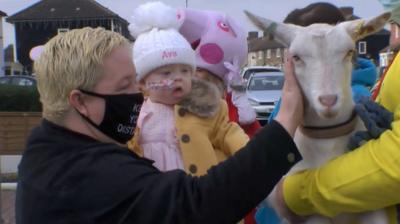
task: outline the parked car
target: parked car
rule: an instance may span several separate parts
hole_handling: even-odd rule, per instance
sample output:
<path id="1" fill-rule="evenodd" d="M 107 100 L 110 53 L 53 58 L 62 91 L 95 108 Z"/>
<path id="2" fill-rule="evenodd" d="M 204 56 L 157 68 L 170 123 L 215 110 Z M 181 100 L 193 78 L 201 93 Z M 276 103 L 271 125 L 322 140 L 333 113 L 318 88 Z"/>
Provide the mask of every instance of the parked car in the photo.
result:
<path id="1" fill-rule="evenodd" d="M 256 74 L 254 73 L 265 72 L 280 72 L 281 70 L 279 68 L 270 66 L 249 66 L 251 67 L 247 67 L 243 68 L 242 73 L 243 80 L 244 79 L 248 81 L 251 75 Z"/>
<path id="2" fill-rule="evenodd" d="M 254 109 L 256 111 L 257 117 L 261 124 L 265 124 L 267 121 L 269 116 L 273 110 L 280 98 L 283 86 L 284 78 L 283 72 L 280 70 L 276 71 L 262 71 L 254 72 L 249 78 L 246 89 L 248 98 L 251 105 Z"/>
<path id="3" fill-rule="evenodd" d="M 10 75 L 8 76 L 0 76 L 0 85 L 8 85 L 25 86 L 36 86 L 36 80 L 34 76 L 22 75 Z"/>

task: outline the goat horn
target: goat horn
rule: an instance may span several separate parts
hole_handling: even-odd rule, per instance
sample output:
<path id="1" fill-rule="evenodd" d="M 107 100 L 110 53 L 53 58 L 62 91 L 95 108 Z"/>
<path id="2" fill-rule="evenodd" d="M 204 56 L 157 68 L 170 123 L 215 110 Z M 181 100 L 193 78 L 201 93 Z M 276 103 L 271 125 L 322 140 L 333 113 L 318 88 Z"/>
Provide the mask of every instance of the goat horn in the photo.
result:
<path id="1" fill-rule="evenodd" d="M 274 33 L 277 27 L 277 23 L 266 19 L 256 15 L 246 10 L 244 10 L 244 12 L 249 19 L 250 19 L 253 24 L 265 31 L 269 33 Z"/>

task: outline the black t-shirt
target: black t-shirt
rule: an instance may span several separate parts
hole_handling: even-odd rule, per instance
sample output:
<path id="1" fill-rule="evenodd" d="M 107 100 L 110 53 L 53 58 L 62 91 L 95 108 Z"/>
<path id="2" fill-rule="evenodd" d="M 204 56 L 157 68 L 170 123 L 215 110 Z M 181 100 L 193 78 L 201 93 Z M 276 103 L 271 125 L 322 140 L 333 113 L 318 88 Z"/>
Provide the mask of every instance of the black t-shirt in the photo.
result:
<path id="1" fill-rule="evenodd" d="M 140 224 L 155 223 L 159 224 L 166 223 L 176 224 L 183 223 L 235 223 L 267 196 L 277 182 L 300 157 L 296 147 L 291 138 L 276 121 L 263 129 L 240 151 L 224 162 L 211 168 L 205 176 L 193 177 L 180 170 L 161 172 L 155 168 L 150 160 L 141 158 L 126 148 L 107 143 L 103 143 L 84 135 L 66 129 L 44 120 L 40 126 L 34 129 L 28 141 L 27 147 L 19 166 L 19 180 L 17 189 L 16 210 L 17 224 L 40 224 L 81 223 L 85 224 L 98 223 L 136 223 Z"/>

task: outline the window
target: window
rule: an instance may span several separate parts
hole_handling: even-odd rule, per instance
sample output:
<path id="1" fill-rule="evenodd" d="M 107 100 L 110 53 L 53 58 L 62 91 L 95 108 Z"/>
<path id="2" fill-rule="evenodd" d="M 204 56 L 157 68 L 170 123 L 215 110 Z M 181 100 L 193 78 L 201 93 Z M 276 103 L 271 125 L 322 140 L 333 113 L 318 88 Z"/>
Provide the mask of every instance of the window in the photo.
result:
<path id="1" fill-rule="evenodd" d="M 263 51 L 258 51 L 258 59 L 261 60 L 262 60 L 264 55 L 263 56 Z"/>
<path id="2" fill-rule="evenodd" d="M 249 57 L 248 62 L 251 66 L 252 65 L 256 64 L 256 53 L 254 52 L 250 52 L 252 53 L 249 53 L 248 59 Z"/>
<path id="3" fill-rule="evenodd" d="M 267 57 L 265 58 L 270 59 L 271 57 L 271 51 L 269 48 L 267 51 Z"/>
<path id="4" fill-rule="evenodd" d="M 10 80 L 8 78 L 4 78 L 0 77 L 0 84 L 9 84 Z"/>
<path id="5" fill-rule="evenodd" d="M 12 77 L 14 78 L 11 80 L 10 84 L 20 86 L 34 86 L 34 81 L 27 78 Z"/>
<path id="6" fill-rule="evenodd" d="M 358 53 L 361 54 L 365 54 L 367 53 L 366 48 L 367 48 L 367 44 L 366 41 L 360 41 L 358 44 Z"/>
<path id="7" fill-rule="evenodd" d="M 58 30 L 58 34 L 68 32 L 69 30 L 69 28 L 59 28 Z"/>
<path id="8" fill-rule="evenodd" d="M 279 58 L 281 57 L 281 49 L 279 48 L 277 49 L 276 50 L 276 57 Z"/>
<path id="9" fill-rule="evenodd" d="M 34 84 L 35 83 L 31 80 L 27 79 L 21 79 L 17 81 L 17 84 L 21 86 L 33 86 Z"/>
<path id="10" fill-rule="evenodd" d="M 244 73 L 243 76 L 244 79 L 249 79 L 252 74 L 266 73 L 271 72 L 282 72 L 279 69 L 275 68 L 267 68 L 269 67 L 262 68 L 264 67 L 258 68 L 254 68 L 248 67 L 250 68 L 246 68 L 243 73 Z"/>
<path id="11" fill-rule="evenodd" d="M 256 91 L 265 90 L 281 90 L 283 87 L 284 77 L 282 72 L 278 72 L 280 73 L 269 75 L 271 76 L 265 76 L 268 74 L 261 76 L 253 75 L 250 80 L 248 88 L 248 90 Z"/>
<path id="12" fill-rule="evenodd" d="M 384 67 L 388 66 L 388 59 L 387 55 L 388 57 L 387 53 L 380 53 L 379 55 L 379 59 L 380 63 L 378 64 L 382 67 Z"/>

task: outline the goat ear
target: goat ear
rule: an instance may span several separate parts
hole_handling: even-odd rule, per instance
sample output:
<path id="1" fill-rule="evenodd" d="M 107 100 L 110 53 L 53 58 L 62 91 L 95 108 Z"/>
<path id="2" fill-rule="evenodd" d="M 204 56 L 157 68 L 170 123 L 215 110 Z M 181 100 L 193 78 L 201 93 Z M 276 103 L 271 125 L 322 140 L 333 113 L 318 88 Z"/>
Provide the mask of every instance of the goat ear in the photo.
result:
<path id="1" fill-rule="evenodd" d="M 296 26 L 292 25 L 275 22 L 259 16 L 255 15 L 252 13 L 246 10 L 243 11 L 253 24 L 262 30 L 273 35 L 275 39 L 276 39 L 284 44 L 284 45 L 289 46 L 293 39 L 295 35 L 296 31 Z"/>
<path id="2" fill-rule="evenodd" d="M 361 39 L 382 29 L 391 16 L 390 12 L 387 12 L 368 20 L 361 19 L 352 21 L 344 22 L 343 24 L 346 28 L 351 37 L 356 41 Z"/>

